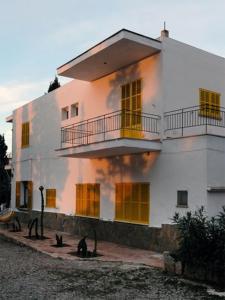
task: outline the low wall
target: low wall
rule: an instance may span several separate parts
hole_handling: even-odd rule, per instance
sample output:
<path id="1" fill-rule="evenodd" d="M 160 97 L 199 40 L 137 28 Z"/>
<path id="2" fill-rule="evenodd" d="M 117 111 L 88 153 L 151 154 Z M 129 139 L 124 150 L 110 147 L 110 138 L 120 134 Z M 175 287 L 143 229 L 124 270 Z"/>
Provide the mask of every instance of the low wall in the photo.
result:
<path id="1" fill-rule="evenodd" d="M 174 251 L 177 247 L 177 233 L 175 225 L 164 225 L 160 228 L 148 227 L 148 226 L 132 224 L 120 222 L 103 221 L 98 219 L 74 216 L 69 216 L 62 214 L 44 212 L 44 226 L 55 230 L 67 232 L 75 235 L 82 236 L 86 235 L 91 238 L 93 238 L 93 229 L 95 229 L 97 234 L 98 239 L 134 247 L 161 252 L 166 251 Z M 18 211 L 17 215 L 22 223 L 28 223 L 30 219 L 38 217 L 40 221 L 40 211 L 32 211 L 26 212 Z"/>

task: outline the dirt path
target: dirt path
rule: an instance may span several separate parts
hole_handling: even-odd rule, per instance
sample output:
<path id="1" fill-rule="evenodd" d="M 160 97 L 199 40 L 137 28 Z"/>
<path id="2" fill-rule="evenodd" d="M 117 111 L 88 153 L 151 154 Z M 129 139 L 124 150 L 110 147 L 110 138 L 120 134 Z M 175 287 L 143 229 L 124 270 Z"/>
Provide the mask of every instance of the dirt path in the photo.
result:
<path id="1" fill-rule="evenodd" d="M 175 277 L 171 277 L 163 274 L 161 270 L 145 266 L 119 263 L 92 261 L 66 261 L 52 258 L 37 252 L 31 250 L 5 241 L 0 238 L 0 299 L 49 299 L 130 299 L 160 299 L 164 300 L 191 299 L 222 299 L 207 294 L 205 289 L 191 286 L 183 283 Z"/>

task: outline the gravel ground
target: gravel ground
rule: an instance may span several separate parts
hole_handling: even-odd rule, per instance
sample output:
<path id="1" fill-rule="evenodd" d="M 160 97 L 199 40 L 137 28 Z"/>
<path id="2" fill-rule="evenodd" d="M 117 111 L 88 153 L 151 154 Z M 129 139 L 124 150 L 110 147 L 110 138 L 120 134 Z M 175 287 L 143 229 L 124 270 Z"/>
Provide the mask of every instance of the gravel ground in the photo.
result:
<path id="1" fill-rule="evenodd" d="M 195 287 L 184 283 L 175 277 L 166 275 L 160 270 L 154 268 L 131 264 L 91 261 L 90 260 L 74 261 L 55 259 L 31 250 L 5 241 L 0 238 L 0 299 L 59 299 L 121 299 L 158 299 L 167 300 L 171 299 L 175 300 L 180 299 L 222 299 L 215 296 L 209 296 L 204 288 Z"/>

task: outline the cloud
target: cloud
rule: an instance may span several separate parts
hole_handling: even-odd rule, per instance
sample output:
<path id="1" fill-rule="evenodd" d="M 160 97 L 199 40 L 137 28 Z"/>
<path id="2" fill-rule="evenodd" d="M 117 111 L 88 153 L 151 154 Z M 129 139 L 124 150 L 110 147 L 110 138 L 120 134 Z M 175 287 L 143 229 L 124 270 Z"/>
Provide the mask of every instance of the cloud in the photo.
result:
<path id="1" fill-rule="evenodd" d="M 38 97 L 43 94 L 46 90 L 48 85 L 48 81 L 44 80 L 46 81 L 34 82 L 13 82 L 7 83 L 3 85 L 0 85 L 0 100 L 1 114 L 4 113 L 9 113 L 11 112 L 18 107 L 30 101 L 34 98 Z"/>

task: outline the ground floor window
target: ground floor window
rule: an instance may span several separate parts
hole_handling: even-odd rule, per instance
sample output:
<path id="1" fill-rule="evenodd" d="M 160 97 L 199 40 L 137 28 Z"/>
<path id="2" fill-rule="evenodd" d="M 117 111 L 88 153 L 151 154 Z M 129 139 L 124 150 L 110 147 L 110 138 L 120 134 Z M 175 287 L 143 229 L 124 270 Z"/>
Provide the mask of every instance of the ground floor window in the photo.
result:
<path id="1" fill-rule="evenodd" d="M 85 184 L 76 184 L 76 213 L 77 215 L 94 217 L 98 218 L 100 214 L 100 184 L 93 184 L 87 183 Z"/>
<path id="2" fill-rule="evenodd" d="M 149 211 L 150 207 L 149 190 L 149 183 L 116 183 L 116 203 L 115 216 L 116 220 L 121 221 L 125 221 L 133 223 L 149 224 Z"/>
<path id="3" fill-rule="evenodd" d="M 49 208 L 56 208 L 56 189 L 46 189 L 46 207 Z"/>
<path id="4" fill-rule="evenodd" d="M 32 209 L 32 199 L 33 189 L 33 185 L 32 181 L 17 181 L 16 184 L 16 207 L 19 208 L 23 208 Z"/>
<path id="5" fill-rule="evenodd" d="M 177 193 L 177 207 L 188 207 L 188 191 L 186 190 L 178 190 Z"/>

